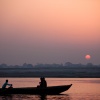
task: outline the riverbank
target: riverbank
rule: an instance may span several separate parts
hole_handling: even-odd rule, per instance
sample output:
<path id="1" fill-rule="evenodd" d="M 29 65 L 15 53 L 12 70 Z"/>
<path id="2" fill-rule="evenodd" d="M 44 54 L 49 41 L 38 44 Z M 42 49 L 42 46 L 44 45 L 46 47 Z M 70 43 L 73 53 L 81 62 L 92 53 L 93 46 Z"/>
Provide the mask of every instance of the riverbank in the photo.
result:
<path id="1" fill-rule="evenodd" d="M 43 77 L 41 76 L 48 77 L 55 77 L 70 78 L 100 78 L 100 67 L 36 67 L 32 68 L 0 68 L 0 77 Z"/>

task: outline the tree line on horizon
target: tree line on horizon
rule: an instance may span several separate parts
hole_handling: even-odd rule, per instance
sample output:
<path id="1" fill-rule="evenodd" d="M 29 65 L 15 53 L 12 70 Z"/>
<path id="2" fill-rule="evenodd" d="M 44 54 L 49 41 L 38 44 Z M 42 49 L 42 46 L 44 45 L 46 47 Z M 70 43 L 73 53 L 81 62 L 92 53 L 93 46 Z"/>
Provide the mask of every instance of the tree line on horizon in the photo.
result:
<path id="1" fill-rule="evenodd" d="M 52 63 L 54 64 L 46 64 L 38 63 L 35 65 L 25 63 L 22 65 L 9 65 L 2 63 L 4 64 L 0 64 L 0 68 L 28 68 L 41 67 L 100 67 L 100 65 L 95 65 L 91 63 L 87 63 L 86 65 L 80 63 L 78 64 L 74 64 L 70 62 L 67 62 L 64 64 L 61 63 L 61 64 Z"/>

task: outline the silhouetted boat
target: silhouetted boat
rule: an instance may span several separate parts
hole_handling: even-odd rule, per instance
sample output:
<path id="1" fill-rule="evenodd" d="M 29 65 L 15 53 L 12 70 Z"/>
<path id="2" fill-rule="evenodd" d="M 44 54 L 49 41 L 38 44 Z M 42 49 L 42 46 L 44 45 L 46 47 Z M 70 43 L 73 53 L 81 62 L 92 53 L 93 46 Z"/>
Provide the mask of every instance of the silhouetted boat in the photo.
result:
<path id="1" fill-rule="evenodd" d="M 59 94 L 69 89 L 72 85 L 71 83 L 70 85 L 66 85 L 56 86 L 52 86 L 44 88 L 36 87 L 31 87 L 17 88 L 8 89 L 2 90 L 0 87 L 0 95 L 7 94 L 33 94 L 46 95 L 52 95 Z"/>

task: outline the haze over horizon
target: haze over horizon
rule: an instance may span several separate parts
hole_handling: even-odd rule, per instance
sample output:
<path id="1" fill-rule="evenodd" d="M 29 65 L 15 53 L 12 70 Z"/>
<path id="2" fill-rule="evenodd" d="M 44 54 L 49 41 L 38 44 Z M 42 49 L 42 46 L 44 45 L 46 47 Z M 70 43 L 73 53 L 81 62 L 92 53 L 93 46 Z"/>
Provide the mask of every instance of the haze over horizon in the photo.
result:
<path id="1" fill-rule="evenodd" d="M 80 63 L 85 64 L 90 62 L 94 64 L 100 64 L 100 1 L 98 0 L 8 0 L 0 0 L 0 63 L 5 63 L 9 65 L 13 65 L 17 64 L 19 65 L 25 63 L 30 63 L 34 65 L 34 64 L 39 63 L 63 63 L 67 62 L 76 63 Z M 86 54 L 91 55 L 91 59 L 87 60 L 85 58 Z"/>

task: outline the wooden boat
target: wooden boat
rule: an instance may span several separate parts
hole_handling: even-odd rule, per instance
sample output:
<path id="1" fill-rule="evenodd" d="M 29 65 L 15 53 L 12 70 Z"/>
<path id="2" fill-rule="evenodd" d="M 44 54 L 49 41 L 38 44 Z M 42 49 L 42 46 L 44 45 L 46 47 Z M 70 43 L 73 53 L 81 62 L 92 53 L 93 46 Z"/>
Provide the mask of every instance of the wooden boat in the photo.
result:
<path id="1" fill-rule="evenodd" d="M 52 95 L 59 94 L 69 89 L 72 85 L 71 83 L 70 85 L 66 85 L 56 86 L 52 86 L 44 88 L 36 87 L 31 87 L 17 88 L 8 89 L 2 90 L 0 87 L 0 95 L 7 94 L 33 94 L 46 95 Z"/>

